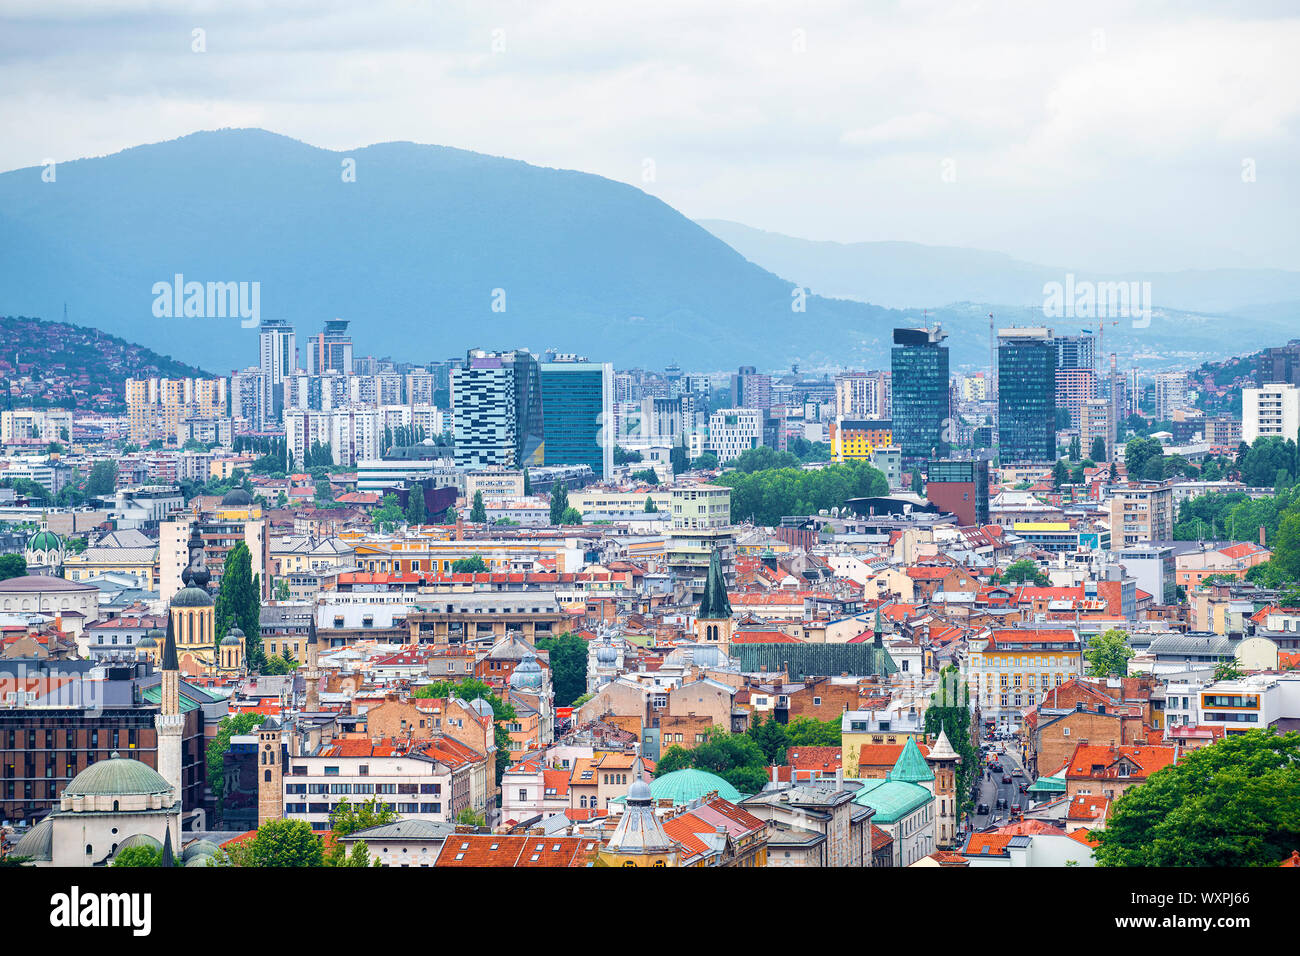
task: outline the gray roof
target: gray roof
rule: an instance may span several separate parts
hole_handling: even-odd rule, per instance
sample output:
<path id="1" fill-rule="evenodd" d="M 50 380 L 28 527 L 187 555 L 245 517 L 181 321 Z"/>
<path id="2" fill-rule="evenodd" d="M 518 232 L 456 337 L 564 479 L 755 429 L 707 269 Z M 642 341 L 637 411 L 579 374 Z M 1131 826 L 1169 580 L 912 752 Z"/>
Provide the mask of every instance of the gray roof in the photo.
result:
<path id="1" fill-rule="evenodd" d="M 1184 635 L 1160 636 L 1152 640 L 1148 648 L 1149 653 L 1156 655 L 1217 656 L 1234 657 L 1236 642 L 1226 637 L 1195 637 Z"/>
<path id="2" fill-rule="evenodd" d="M 457 832 L 455 823 L 431 821 L 420 819 L 403 819 L 392 823 L 380 825 L 357 831 L 345 837 L 339 838 L 344 842 L 352 842 L 363 840 L 371 843 L 377 840 L 443 840 Z"/>
<path id="3" fill-rule="evenodd" d="M 53 821 L 49 816 L 29 829 L 19 840 L 12 850 L 13 855 L 29 857 L 37 861 L 48 861 L 52 859 L 52 841 Z"/>

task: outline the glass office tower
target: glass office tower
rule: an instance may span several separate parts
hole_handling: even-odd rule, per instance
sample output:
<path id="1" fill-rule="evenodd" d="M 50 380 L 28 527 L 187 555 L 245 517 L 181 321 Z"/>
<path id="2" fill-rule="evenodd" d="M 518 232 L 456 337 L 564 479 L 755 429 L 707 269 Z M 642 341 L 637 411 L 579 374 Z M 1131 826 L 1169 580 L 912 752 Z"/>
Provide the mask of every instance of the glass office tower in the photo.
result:
<path id="1" fill-rule="evenodd" d="M 540 367 L 541 399 L 544 439 L 543 462 L 546 466 L 588 464 L 596 475 L 606 478 L 612 472 L 614 431 L 612 418 L 613 368 L 611 364 L 581 361 L 543 363 Z"/>
<path id="2" fill-rule="evenodd" d="M 1056 459 L 1056 367 L 1058 353 L 1049 328 L 1011 328 L 1000 330 L 998 338 L 999 397 L 998 402 L 998 458 L 1003 465 L 1013 462 L 1050 462 Z"/>
<path id="3" fill-rule="evenodd" d="M 949 398 L 949 352 L 943 341 L 947 336 L 937 326 L 933 329 L 895 329 L 891 355 L 893 443 L 907 457 L 926 457 L 946 454 L 950 435 L 945 434 L 950 415 Z"/>

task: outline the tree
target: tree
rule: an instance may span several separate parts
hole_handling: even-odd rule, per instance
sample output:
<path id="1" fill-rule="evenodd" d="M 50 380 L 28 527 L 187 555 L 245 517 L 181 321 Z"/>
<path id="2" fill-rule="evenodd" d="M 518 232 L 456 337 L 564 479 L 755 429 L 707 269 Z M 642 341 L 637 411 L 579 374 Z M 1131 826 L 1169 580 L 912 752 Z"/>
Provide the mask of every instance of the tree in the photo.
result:
<path id="1" fill-rule="evenodd" d="M 404 519 L 405 515 L 396 496 L 388 492 L 383 497 L 379 506 L 372 511 L 371 516 L 372 525 L 378 530 L 383 531 L 391 530 Z"/>
<path id="2" fill-rule="evenodd" d="M 299 819 L 279 819 L 268 821 L 260 826 L 255 837 L 230 848 L 229 854 L 234 865 L 249 867 L 311 867 L 325 865 L 321 844 L 307 821 Z"/>
<path id="3" fill-rule="evenodd" d="M 451 568 L 452 573 L 458 574 L 465 573 L 469 574 L 486 573 L 490 571 L 490 568 L 481 556 L 476 554 L 472 556 L 453 561 Z"/>
<path id="4" fill-rule="evenodd" d="M 752 721 L 747 733 L 758 745 L 763 752 L 766 764 L 773 766 L 785 765 L 789 740 L 785 726 L 775 719 L 773 715 L 765 716 L 759 712 Z"/>
<path id="5" fill-rule="evenodd" d="M 806 471 L 801 468 L 783 468 L 747 474 L 729 470 L 713 482 L 731 488 L 731 518 L 736 522 L 752 519 L 756 524 L 772 526 L 779 524 L 782 516 L 796 514 L 816 514 L 819 510 L 842 507 L 849 498 L 884 495 L 888 493 L 888 484 L 883 474 L 869 464 L 855 461 Z"/>
<path id="6" fill-rule="evenodd" d="M 454 506 L 449 506 L 446 510 L 444 519 L 447 524 L 455 524 L 458 520 L 459 515 Z"/>
<path id="7" fill-rule="evenodd" d="M 1102 843 L 1095 851 L 1099 866 L 1193 866 L 1198 867 L 1273 866 L 1300 848 L 1300 732 L 1278 733 L 1272 729 L 1254 729 L 1185 754 L 1115 800 L 1105 830 L 1096 831 Z"/>
<path id="8" fill-rule="evenodd" d="M 711 451 L 705 451 L 691 463 L 691 468 L 698 470 L 716 470 L 719 465 L 717 455 Z"/>
<path id="9" fill-rule="evenodd" d="M 1127 472 L 1130 477 L 1136 479 L 1143 475 L 1150 460 L 1163 457 L 1163 447 L 1157 439 L 1135 436 L 1126 443 L 1124 457 Z"/>
<path id="10" fill-rule="evenodd" d="M 975 739 L 969 687 L 961 678 L 959 669 L 954 665 L 947 665 L 940 671 L 937 691 L 932 696 L 924 717 L 924 732 L 935 737 L 942 730 L 961 759 L 958 763 L 955 794 L 960 812 L 969 813 L 975 804 L 969 795 L 981 772 L 981 763 Z"/>
<path id="11" fill-rule="evenodd" d="M 1035 563 L 1027 557 L 1012 563 L 999 576 L 1001 582 L 1011 584 L 1022 584 L 1027 582 L 1037 586 L 1044 587 L 1050 585 L 1050 578 L 1044 572 L 1040 571 Z"/>
<path id="12" fill-rule="evenodd" d="M 118 852 L 111 865 L 115 867 L 161 867 L 162 855 L 161 851 L 148 846 L 138 845 L 124 848 Z"/>
<path id="13" fill-rule="evenodd" d="M 523 476 L 523 495 L 526 497 L 530 497 L 533 493 L 530 475 L 528 469 L 524 469 Z"/>
<path id="14" fill-rule="evenodd" d="M 1112 628 L 1101 634 L 1092 636 L 1083 655 L 1088 664 L 1088 672 L 1090 676 L 1101 677 L 1126 677 L 1128 662 L 1135 654 L 1128 642 L 1128 634 L 1120 629 Z"/>
<path id="15" fill-rule="evenodd" d="M 1240 661 L 1236 659 L 1225 659 L 1220 660 L 1216 665 L 1214 669 L 1214 678 L 1215 682 L 1241 679 L 1245 675 L 1240 668 Z"/>
<path id="16" fill-rule="evenodd" d="M 1089 453 L 1089 458 L 1096 462 L 1104 461 L 1107 459 L 1106 450 L 1106 443 L 1104 438 L 1100 436 L 1096 436 L 1092 441 Z"/>
<path id="17" fill-rule="evenodd" d="M 97 498 L 103 494 L 112 494 L 117 487 L 117 462 L 95 462 L 91 467 L 90 474 L 86 478 L 86 486 L 85 490 L 87 498 Z"/>
<path id="18" fill-rule="evenodd" d="M 704 770 L 722 777 L 743 793 L 758 793 L 768 781 L 768 768 L 764 752 L 753 738 L 746 734 L 730 734 L 717 727 L 707 733 L 706 740 L 689 750 L 673 745 L 656 766 L 655 776 L 660 776 L 673 770 L 688 767 Z"/>
<path id="19" fill-rule="evenodd" d="M 579 525 L 583 524 L 583 516 L 578 510 L 572 507 L 567 507 L 560 516 L 559 525 Z"/>
<path id="20" fill-rule="evenodd" d="M 1052 481 L 1054 489 L 1060 489 L 1069 479 L 1069 471 L 1063 461 L 1057 460 L 1054 464 L 1052 471 Z"/>
<path id="21" fill-rule="evenodd" d="M 478 827 L 482 827 L 486 826 L 486 820 L 484 814 L 476 811 L 470 807 L 464 807 L 458 814 L 456 818 L 456 824 Z"/>
<path id="22" fill-rule="evenodd" d="M 562 481 L 553 487 L 550 497 L 550 525 L 555 526 L 562 524 L 562 517 L 569 506 L 566 484 Z"/>
<path id="23" fill-rule="evenodd" d="M 222 717 L 218 724 L 216 734 L 208 744 L 205 752 L 207 781 L 215 799 L 215 804 L 220 815 L 224 791 L 225 776 L 224 769 L 224 756 L 228 750 L 232 736 L 249 734 L 264 722 L 266 715 L 255 713 L 240 713 Z"/>
<path id="24" fill-rule="evenodd" d="M 260 673 L 267 676 L 277 676 L 291 674 L 299 667 L 298 662 L 290 655 L 287 646 L 280 654 L 267 657 L 260 668 Z"/>
<path id="25" fill-rule="evenodd" d="M 483 524 L 487 522 L 487 518 L 485 506 L 481 491 L 476 491 L 474 495 L 469 520 L 474 523 Z"/>
<path id="26" fill-rule="evenodd" d="M 424 524 L 426 520 L 424 489 L 422 485 L 417 484 L 410 489 L 406 514 L 406 519 L 409 525 L 416 526 Z"/>
<path id="27" fill-rule="evenodd" d="M 823 721 L 807 717 L 797 717 L 786 727 L 789 746 L 839 746 L 841 742 L 841 727 L 839 721 Z"/>
<path id="28" fill-rule="evenodd" d="M 630 473 L 630 480 L 651 485 L 659 485 L 659 479 L 657 474 L 652 468 L 649 468 Z"/>
<path id="29" fill-rule="evenodd" d="M 918 496 L 923 496 L 925 492 L 925 486 L 919 469 L 913 468 L 911 475 L 911 489 L 912 493 Z"/>
<path id="30" fill-rule="evenodd" d="M 245 635 L 248 658 L 251 667 L 258 668 L 264 661 L 262 653 L 260 631 L 260 594 L 251 571 L 251 554 L 245 542 L 240 541 L 227 553 L 215 606 L 215 634 L 220 639 L 233 627 L 238 626 Z"/>
<path id="31" fill-rule="evenodd" d="M 367 844 L 360 840 L 354 845 L 351 855 L 347 853 L 341 839 L 359 831 L 394 822 L 398 819 L 398 815 L 386 804 L 382 804 L 373 797 L 356 805 L 344 798 L 330 814 L 331 829 L 334 839 L 334 847 L 324 859 L 324 865 L 339 867 L 360 867 L 380 865 L 379 861 L 370 862 Z"/>
<path id="32" fill-rule="evenodd" d="M 641 452 L 634 450 L 628 450 L 619 445 L 615 445 L 613 453 L 614 465 L 623 465 L 631 463 L 640 463 L 643 459 Z"/>
<path id="33" fill-rule="evenodd" d="M 6 554 L 0 556 L 0 580 L 5 580 L 26 575 L 27 569 L 24 556 L 20 554 Z"/>
<path id="34" fill-rule="evenodd" d="M 1069 444 L 1068 455 L 1069 460 L 1075 462 L 1079 461 L 1081 457 L 1081 441 L 1079 435 L 1071 436 Z"/>
<path id="35" fill-rule="evenodd" d="M 659 510 L 652 497 L 647 496 L 645 503 L 644 510 L 645 513 L 657 513 Z"/>
<path id="36" fill-rule="evenodd" d="M 587 680 L 588 648 L 587 642 L 577 634 L 568 633 L 555 637 L 541 637 L 534 642 L 537 649 L 548 652 L 556 706 L 571 706 L 576 698 L 586 692 Z"/>
<path id="37" fill-rule="evenodd" d="M 275 597 L 277 601 L 285 602 L 290 600 L 291 596 L 290 584 L 288 578 L 280 578 L 275 584 Z"/>

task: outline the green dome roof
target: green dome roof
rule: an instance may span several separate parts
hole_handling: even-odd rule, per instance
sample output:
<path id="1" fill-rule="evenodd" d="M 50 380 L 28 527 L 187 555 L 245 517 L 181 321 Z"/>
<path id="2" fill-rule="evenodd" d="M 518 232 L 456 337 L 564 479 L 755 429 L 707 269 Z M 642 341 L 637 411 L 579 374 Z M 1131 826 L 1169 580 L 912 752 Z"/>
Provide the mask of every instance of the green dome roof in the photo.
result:
<path id="1" fill-rule="evenodd" d="M 178 591 L 169 603 L 173 607 L 203 607 L 210 606 L 214 603 L 212 597 L 206 591 L 196 587 L 185 587 Z"/>
<path id="2" fill-rule="evenodd" d="M 29 857 L 37 861 L 48 861 L 52 859 L 52 844 L 53 822 L 52 817 L 46 816 L 43 820 L 32 827 L 22 836 L 12 850 L 13 856 L 20 856 Z"/>
<path id="3" fill-rule="evenodd" d="M 204 840 L 198 840 L 185 848 L 181 858 L 188 864 L 193 859 L 211 855 L 219 854 L 222 852 L 220 846 L 210 841 Z"/>
<path id="4" fill-rule="evenodd" d="M 56 534 L 48 530 L 40 530 L 29 538 L 27 544 L 27 551 L 59 551 L 63 545 L 61 538 Z"/>
<path id="5" fill-rule="evenodd" d="M 221 505 L 227 507 L 244 507 L 252 504 L 254 499 L 251 494 L 241 488 L 231 489 L 222 499 Z"/>
<path id="6" fill-rule="evenodd" d="M 138 641 L 136 645 L 137 648 L 152 648 L 157 647 L 157 640 L 148 633 Z"/>
<path id="7" fill-rule="evenodd" d="M 162 843 L 154 837 L 148 834 L 140 833 L 130 835 L 119 844 L 114 854 L 114 859 L 124 850 L 131 847 L 140 846 L 145 846 L 154 851 L 161 852 L 162 848 Z"/>
<path id="8" fill-rule="evenodd" d="M 171 790 L 170 785 L 157 772 L 140 761 L 127 758 L 113 757 L 93 764 L 73 778 L 63 792 L 67 796 L 87 796 L 166 793 Z"/>
<path id="9" fill-rule="evenodd" d="M 711 773 L 693 768 L 683 768 L 658 777 L 651 781 L 650 790 L 652 800 L 671 799 L 675 805 L 684 805 L 715 790 L 721 798 L 733 802 L 742 798 L 738 790 L 723 778 Z"/>
<path id="10" fill-rule="evenodd" d="M 935 775 L 917 746 L 914 738 L 908 737 L 901 753 L 894 766 L 887 775 L 887 780 L 914 783 L 930 782 L 935 780 Z"/>

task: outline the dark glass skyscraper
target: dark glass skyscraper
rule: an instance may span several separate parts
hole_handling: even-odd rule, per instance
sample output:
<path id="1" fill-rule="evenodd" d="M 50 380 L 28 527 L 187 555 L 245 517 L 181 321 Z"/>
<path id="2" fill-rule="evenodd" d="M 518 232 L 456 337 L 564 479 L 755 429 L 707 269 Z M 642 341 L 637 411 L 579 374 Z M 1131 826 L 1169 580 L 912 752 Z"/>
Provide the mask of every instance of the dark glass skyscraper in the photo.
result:
<path id="1" fill-rule="evenodd" d="M 891 356 L 893 443 L 906 457 L 925 457 L 944 454 L 948 445 L 945 426 L 950 417 L 949 400 L 949 349 L 942 343 L 946 336 L 937 325 L 933 330 L 923 329 L 895 329 Z"/>
<path id="2" fill-rule="evenodd" d="M 544 363 L 540 367 L 541 404 L 543 420 L 545 465 L 565 465 L 588 464 L 596 475 L 607 478 L 613 465 L 612 385 L 613 369 L 611 364 L 580 361 Z"/>
<path id="3" fill-rule="evenodd" d="M 1050 328 L 1012 328 L 999 331 L 998 362 L 999 385 L 998 412 L 999 461 L 1004 465 L 1011 462 L 1047 462 L 1056 459 L 1056 376 L 1057 350 Z"/>

